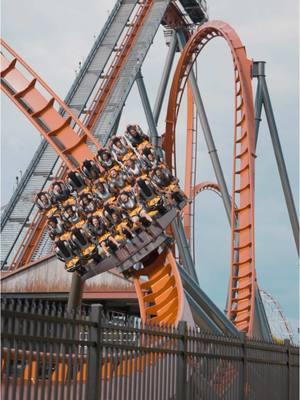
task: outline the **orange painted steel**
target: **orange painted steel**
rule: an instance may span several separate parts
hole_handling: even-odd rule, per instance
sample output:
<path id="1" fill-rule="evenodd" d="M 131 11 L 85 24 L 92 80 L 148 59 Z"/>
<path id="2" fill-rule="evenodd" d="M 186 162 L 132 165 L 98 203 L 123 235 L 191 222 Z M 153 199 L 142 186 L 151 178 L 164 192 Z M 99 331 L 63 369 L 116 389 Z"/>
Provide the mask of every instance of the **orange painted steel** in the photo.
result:
<path id="1" fill-rule="evenodd" d="M 70 169 L 77 169 L 85 159 L 95 157 L 92 151 L 88 146 L 88 139 L 94 144 L 96 149 L 101 147 L 90 133 L 46 84 L 7 44 L 2 41 L 4 47 L 13 58 L 10 62 L 1 53 L 2 68 L 1 73 L 2 83 L 1 88 L 27 117 L 42 134 Z M 183 309 L 183 290 L 180 277 L 174 257 L 170 250 L 163 253 L 152 262 L 143 272 L 143 278 L 135 276 L 134 281 L 141 309 L 141 316 L 143 321 L 151 321 L 155 323 L 173 324 L 178 322 L 182 317 Z M 59 120 L 61 127 L 55 130 L 55 137 L 63 143 L 68 151 L 63 151 L 52 138 L 42 125 L 51 127 Z M 16 67 L 18 61 L 34 79 L 34 84 L 29 85 L 27 80 Z M 36 82 L 40 83 L 42 87 L 51 95 L 52 100 L 47 102 L 36 86 Z M 63 118 L 53 106 L 55 100 L 62 107 L 68 118 Z M 68 139 L 73 143 L 75 134 L 80 140 L 80 146 L 69 146 Z M 62 122 L 71 120 L 79 127 L 78 131 L 73 130 L 69 123 Z M 167 283 L 169 289 L 164 294 L 160 293 Z M 67 127 L 68 137 L 60 135 Z M 35 121 L 37 116 L 43 118 L 43 123 Z M 22 88 L 32 86 L 29 91 Z M 23 93 L 26 93 L 26 99 L 23 98 Z M 80 138 L 77 133 L 83 133 Z M 18 99 L 23 99 L 22 104 Z M 48 110 L 52 111 L 49 116 Z M 17 97 L 13 93 L 17 93 Z"/>
<path id="2" fill-rule="evenodd" d="M 19 247 L 18 248 L 16 253 L 12 261 L 10 270 L 17 269 L 30 262 L 32 258 L 37 245 L 43 233 L 47 228 L 47 216 L 37 213 L 36 213 Z M 27 240 L 30 238 L 32 240 Z"/>
<path id="3" fill-rule="evenodd" d="M 221 197 L 222 197 L 219 186 L 217 183 L 208 181 L 204 181 L 192 187 L 191 194 L 189 197 L 192 201 L 195 201 L 195 197 L 200 193 L 203 191 L 208 190 L 212 191 L 216 193 Z M 191 229 L 192 225 L 190 219 L 195 217 L 195 215 L 191 213 L 189 214 L 185 211 L 187 207 L 186 206 L 183 210 L 183 218 L 187 220 L 188 221 L 184 223 L 184 227 L 185 233 L 187 238 L 191 238 Z M 194 256 L 194 260 L 195 262 L 195 258 Z"/>
<path id="4" fill-rule="evenodd" d="M 191 37 L 183 50 L 176 69 L 171 88 L 167 113 L 164 146 L 167 162 L 170 168 L 175 168 L 175 136 L 177 119 L 181 101 L 189 73 L 196 58 L 208 42 L 215 37 L 224 37 L 231 50 L 234 65 L 235 81 L 235 117 L 232 204 L 237 204 L 237 208 L 232 208 L 231 222 L 232 226 L 231 241 L 231 267 L 227 314 L 229 318 L 240 331 L 244 331 L 251 336 L 254 328 L 254 307 L 256 280 L 254 245 L 254 117 L 253 99 L 251 81 L 251 72 L 252 62 L 247 57 L 245 48 L 234 30 L 226 23 L 219 21 L 211 21 L 201 26 Z"/>
<path id="5" fill-rule="evenodd" d="M 205 190 L 211 190 L 217 193 L 221 196 L 221 194 L 219 186 L 217 183 L 208 181 L 205 181 L 198 184 L 193 187 L 193 198 L 194 198 L 201 192 Z"/>
<path id="6" fill-rule="evenodd" d="M 186 147 L 185 174 L 185 185 L 184 189 L 185 193 L 190 200 L 193 196 L 193 163 L 194 145 L 193 141 L 194 135 L 194 103 L 193 99 L 192 90 L 188 82 L 187 87 L 187 124 Z M 191 238 L 191 225 L 192 211 L 193 205 L 190 203 L 188 203 L 183 210 L 183 219 L 184 227 L 186 234 L 188 242 L 190 242 Z"/>
<path id="7" fill-rule="evenodd" d="M 166 253 L 162 253 L 151 265 L 135 275 L 134 282 L 138 298 L 141 318 L 144 322 L 149 320 L 153 323 L 158 323 L 162 322 L 169 324 L 177 324 L 179 320 L 183 317 L 184 294 L 181 279 L 176 265 L 176 261 L 170 249 Z"/>
<path id="8" fill-rule="evenodd" d="M 93 147 L 100 148 L 99 144 L 93 136 L 73 114 L 69 108 L 64 103 L 46 84 L 5 42 L 1 39 L 1 45 L 6 51 L 8 55 L 1 54 L 1 88 L 8 96 L 26 116 L 39 131 L 48 143 L 52 146 L 68 167 L 70 170 L 76 170 L 84 160 L 93 158 Z M 59 106 L 63 111 L 64 117 L 59 111 Z"/>

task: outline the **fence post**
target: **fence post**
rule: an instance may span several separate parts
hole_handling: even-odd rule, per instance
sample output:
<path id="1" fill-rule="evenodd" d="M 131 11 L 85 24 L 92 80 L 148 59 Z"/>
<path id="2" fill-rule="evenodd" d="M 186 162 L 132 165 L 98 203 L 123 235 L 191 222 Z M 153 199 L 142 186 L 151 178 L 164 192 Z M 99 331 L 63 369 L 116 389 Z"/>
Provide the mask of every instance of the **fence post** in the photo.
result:
<path id="1" fill-rule="evenodd" d="M 291 369 L 290 365 L 291 361 L 290 350 L 290 341 L 289 339 L 285 339 L 284 342 L 285 347 L 286 345 L 287 363 L 287 400 L 291 400 L 292 398 L 291 392 L 292 394 L 291 387 Z"/>
<path id="2" fill-rule="evenodd" d="M 101 346 L 101 323 L 102 305 L 98 304 L 94 304 L 91 306 L 90 321 L 95 323 L 95 325 L 90 327 L 88 340 L 94 342 L 93 345 L 88 345 L 87 371 L 86 392 L 86 400 L 97 400 L 101 397 L 99 396 L 100 391 L 101 367 L 100 362 L 101 354 L 100 356 Z"/>
<path id="3" fill-rule="evenodd" d="M 242 395 L 241 399 L 243 400 L 247 400 L 248 396 L 248 391 L 247 372 L 247 338 L 246 333 L 242 332 L 242 339 L 243 359 L 243 369 L 241 383 L 241 395 Z"/>
<path id="4" fill-rule="evenodd" d="M 187 325 L 186 321 L 179 321 L 177 330 L 179 335 L 178 344 L 178 349 L 179 353 L 177 358 L 176 385 L 176 400 L 185 400 L 186 398 L 185 394 L 186 390 L 186 373 L 187 375 L 186 367 L 187 369 L 186 361 L 187 331 Z"/>

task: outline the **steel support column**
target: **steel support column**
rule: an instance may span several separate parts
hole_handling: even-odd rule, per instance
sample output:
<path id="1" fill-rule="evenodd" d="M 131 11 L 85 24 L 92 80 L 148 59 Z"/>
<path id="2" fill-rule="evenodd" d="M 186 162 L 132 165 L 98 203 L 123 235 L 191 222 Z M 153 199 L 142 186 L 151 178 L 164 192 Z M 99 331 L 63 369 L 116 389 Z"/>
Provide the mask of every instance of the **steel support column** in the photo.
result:
<path id="1" fill-rule="evenodd" d="M 253 76 L 258 79 L 258 87 L 262 94 L 262 100 L 268 124 L 277 165 L 282 187 L 284 194 L 292 229 L 295 242 L 298 254 L 299 256 L 299 223 L 296 209 L 290 184 L 282 150 L 274 115 L 266 81 L 265 76 L 265 62 L 255 62 L 253 68 Z"/>
<path id="2" fill-rule="evenodd" d="M 263 102 L 263 96 L 262 89 L 260 81 L 258 81 L 256 93 L 255 98 L 255 122 L 255 148 L 256 150 L 258 138 L 258 134 L 260 126 L 262 110 Z"/>
<path id="3" fill-rule="evenodd" d="M 181 218 L 180 217 L 178 218 L 172 222 L 172 231 L 174 235 L 182 263 L 187 271 L 191 277 L 195 282 L 199 283 L 198 278 L 196 272 L 194 263 L 190 253 L 190 249 L 189 246 L 185 233 Z"/>
<path id="4" fill-rule="evenodd" d="M 195 76 L 191 69 L 189 76 L 189 82 L 191 86 L 196 107 L 199 118 L 208 150 L 212 163 L 215 173 L 217 181 L 219 186 L 227 216 L 231 226 L 231 201 L 226 183 L 219 159 L 209 124 L 200 93 Z M 177 34 L 180 50 L 184 47 L 186 43 L 185 37 L 182 31 L 179 31 Z"/>
<path id="5" fill-rule="evenodd" d="M 177 37 L 175 33 L 174 32 L 169 46 L 169 50 L 166 59 L 162 76 L 154 106 L 153 113 L 153 117 L 156 124 L 158 123 L 159 118 L 163 102 L 166 92 L 166 90 L 172 67 L 177 47 L 178 42 L 177 41 Z"/>
<path id="6" fill-rule="evenodd" d="M 69 313 L 80 305 L 82 297 L 84 282 L 81 278 L 77 273 L 73 273 L 72 276 L 71 286 L 68 298 L 67 309 Z"/>
<path id="7" fill-rule="evenodd" d="M 256 321 L 257 332 L 255 332 L 255 335 L 259 337 L 258 335 L 267 341 L 272 341 L 272 334 L 268 320 L 263 302 L 261 296 L 260 291 L 258 286 L 256 287 L 255 300 Z"/>
<path id="8" fill-rule="evenodd" d="M 117 133 L 119 126 L 120 121 L 122 114 L 122 112 L 123 108 L 122 108 L 114 124 L 112 131 L 111 138 L 113 135 L 114 137 Z M 106 137 L 108 138 L 106 139 L 105 143 L 102 144 L 105 146 L 106 146 L 110 138 L 110 137 Z"/>
<path id="9" fill-rule="evenodd" d="M 189 275 L 185 269 L 184 270 L 179 264 L 178 267 L 181 277 L 184 289 L 195 302 L 204 312 L 207 317 L 217 326 L 219 330 L 225 334 L 233 336 L 239 336 L 240 332 L 226 316 L 212 301 L 199 286 Z"/>
<path id="10" fill-rule="evenodd" d="M 155 121 L 152 112 L 149 100 L 141 71 L 139 71 L 136 77 L 136 81 L 142 102 L 147 121 L 150 133 L 151 144 L 152 143 L 156 148 L 158 143 L 157 144 L 158 133 Z"/>

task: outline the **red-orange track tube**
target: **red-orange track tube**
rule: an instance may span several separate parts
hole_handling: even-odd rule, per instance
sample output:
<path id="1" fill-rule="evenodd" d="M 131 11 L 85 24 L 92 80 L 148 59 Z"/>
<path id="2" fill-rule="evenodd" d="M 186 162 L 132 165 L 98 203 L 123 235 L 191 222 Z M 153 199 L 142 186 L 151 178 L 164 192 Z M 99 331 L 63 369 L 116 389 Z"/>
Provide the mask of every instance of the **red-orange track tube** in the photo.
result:
<path id="1" fill-rule="evenodd" d="M 196 58 L 208 42 L 215 37 L 224 37 L 231 50 L 235 74 L 235 116 L 232 207 L 231 224 L 232 228 L 231 237 L 231 267 L 227 314 L 238 329 L 252 336 L 254 325 L 254 306 L 256 282 L 254 241 L 254 112 L 251 79 L 251 71 L 252 63 L 247 57 L 245 49 L 235 31 L 226 23 L 219 21 L 211 21 L 201 26 L 191 37 L 183 50 L 175 72 L 171 88 L 166 120 L 166 128 L 164 145 L 167 163 L 171 169 L 174 165 L 175 137 L 177 118 L 184 89 L 188 79 L 188 75 Z"/>

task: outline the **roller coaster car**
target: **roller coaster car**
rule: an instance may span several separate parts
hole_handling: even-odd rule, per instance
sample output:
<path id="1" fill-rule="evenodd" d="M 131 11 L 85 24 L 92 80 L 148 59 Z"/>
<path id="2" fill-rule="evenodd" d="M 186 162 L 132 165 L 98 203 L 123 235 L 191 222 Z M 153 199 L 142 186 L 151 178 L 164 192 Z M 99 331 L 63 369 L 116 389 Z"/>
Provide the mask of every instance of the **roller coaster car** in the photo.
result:
<path id="1" fill-rule="evenodd" d="M 141 262 L 159 247 L 167 243 L 169 238 L 165 233 L 165 230 L 174 219 L 177 213 L 177 209 L 172 208 L 165 214 L 157 218 L 148 228 L 137 235 L 131 240 L 126 243 L 112 254 L 98 263 L 90 262 L 86 265 L 87 272 L 83 274 L 82 280 L 85 280 L 113 268 L 118 268 L 119 271 L 127 275 L 132 270 L 134 265 Z"/>

